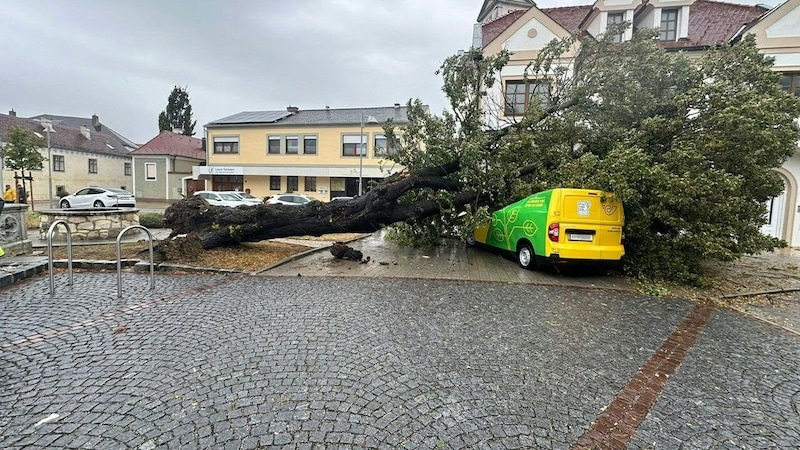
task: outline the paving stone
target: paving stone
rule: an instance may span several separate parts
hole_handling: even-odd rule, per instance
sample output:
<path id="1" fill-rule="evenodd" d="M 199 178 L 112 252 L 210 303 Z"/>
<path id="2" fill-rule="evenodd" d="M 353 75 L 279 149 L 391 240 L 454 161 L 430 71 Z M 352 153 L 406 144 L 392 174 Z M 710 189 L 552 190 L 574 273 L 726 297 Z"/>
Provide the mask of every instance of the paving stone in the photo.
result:
<path id="1" fill-rule="evenodd" d="M 617 293 L 537 286 L 425 280 L 290 278 L 158 274 L 156 292 L 146 291 L 147 275 L 125 274 L 125 296 L 117 300 L 114 273 L 78 273 L 75 286 L 60 289 L 57 298 L 49 299 L 46 277 L 38 277 L 0 291 L 0 430 L 0 448 L 17 448 L 30 435 L 30 446 L 114 448 L 137 448 L 152 442 L 158 448 L 351 448 L 531 448 L 568 448 L 661 344 L 692 306 L 687 302 Z M 636 443 L 656 442 L 659 448 L 674 446 L 676 437 L 698 445 L 735 446 L 785 445 L 798 439 L 797 419 L 788 412 L 797 409 L 797 341 L 732 314 L 717 326 L 714 319 L 659 401 Z M 733 401 L 711 389 L 716 385 L 698 374 L 709 368 Z M 54 412 L 62 417 L 30 434 L 31 425 Z"/>

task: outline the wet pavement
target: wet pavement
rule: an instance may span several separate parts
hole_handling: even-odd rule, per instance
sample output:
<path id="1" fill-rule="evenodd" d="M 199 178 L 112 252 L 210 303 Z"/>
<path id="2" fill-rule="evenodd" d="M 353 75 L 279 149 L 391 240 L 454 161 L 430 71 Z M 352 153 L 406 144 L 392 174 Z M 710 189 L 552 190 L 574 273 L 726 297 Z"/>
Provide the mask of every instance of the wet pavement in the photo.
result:
<path id="1" fill-rule="evenodd" d="M 115 272 L 76 272 L 74 286 L 66 286 L 66 273 L 56 273 L 56 295 L 50 297 L 44 274 L 0 289 L 0 448 L 79 448 L 151 450 L 165 448 L 626 448 L 795 448 L 800 440 L 800 337 L 733 312 L 677 299 L 642 296 L 621 277 L 531 272 L 490 251 L 452 242 L 433 249 L 405 249 L 383 240 L 378 233 L 350 244 L 371 259 L 365 263 L 336 260 L 324 248 L 271 269 L 261 276 L 156 274 L 156 291 L 147 291 L 148 276 L 133 272 L 123 272 L 123 296 L 117 299 Z"/>
<path id="2" fill-rule="evenodd" d="M 736 314 L 710 309 L 707 320 L 696 327 L 697 343 L 687 345 L 685 357 L 672 358 L 673 374 L 645 369 L 683 330 L 682 320 L 696 309 L 692 302 L 644 296 L 620 291 L 525 284 L 413 279 L 280 277 L 158 274 L 155 292 L 147 291 L 147 275 L 123 273 L 123 297 L 116 299 L 115 273 L 76 273 L 75 286 L 66 286 L 66 274 L 57 274 L 55 297 L 49 297 L 47 277 L 39 276 L 0 290 L 0 448 L 94 448 L 98 449 L 215 448 L 573 448 L 591 430 L 629 448 L 788 448 L 800 441 L 799 398 L 800 341 L 795 336 Z M 622 424 L 629 413 L 642 413 L 642 397 L 659 395 L 649 412 L 645 407 L 640 426 L 624 430 L 614 427 L 598 429 L 595 422 L 608 411 Z M 630 382 L 664 377 L 663 392 L 650 393 Z M 621 399 L 630 408 L 617 411 Z"/>
<path id="3" fill-rule="evenodd" d="M 605 276 L 596 272 L 573 272 L 566 276 L 550 271 L 532 271 L 521 268 L 517 263 L 483 247 L 469 247 L 459 241 L 445 240 L 440 246 L 428 248 L 412 248 L 400 246 L 383 238 L 384 232 L 376 232 L 364 238 L 348 243 L 351 247 L 362 252 L 369 261 L 361 263 L 334 258 L 329 251 L 320 251 L 263 272 L 264 275 L 273 276 L 350 277 L 381 278 L 399 278 L 479 281 L 611 289 L 625 291 L 635 291 L 635 286 L 625 278 Z"/>

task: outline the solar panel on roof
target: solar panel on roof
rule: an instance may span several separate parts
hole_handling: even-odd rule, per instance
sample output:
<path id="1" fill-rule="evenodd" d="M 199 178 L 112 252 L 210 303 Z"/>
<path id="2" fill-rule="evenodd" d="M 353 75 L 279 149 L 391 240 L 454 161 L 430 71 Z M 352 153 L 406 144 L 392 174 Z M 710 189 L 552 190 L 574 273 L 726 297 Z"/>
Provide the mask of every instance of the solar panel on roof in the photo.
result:
<path id="1" fill-rule="evenodd" d="M 268 123 L 275 122 L 292 114 L 287 111 L 246 111 L 239 113 L 212 122 L 212 124 L 223 124 L 246 123 Z"/>

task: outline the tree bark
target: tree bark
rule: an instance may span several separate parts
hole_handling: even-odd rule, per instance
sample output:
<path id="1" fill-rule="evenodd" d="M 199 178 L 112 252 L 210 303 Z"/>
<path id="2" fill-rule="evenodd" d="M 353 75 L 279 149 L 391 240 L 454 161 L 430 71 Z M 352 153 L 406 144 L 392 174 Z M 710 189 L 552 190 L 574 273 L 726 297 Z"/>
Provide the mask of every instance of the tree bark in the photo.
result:
<path id="1" fill-rule="evenodd" d="M 330 233 L 361 232 L 372 232 L 397 222 L 411 222 L 440 213 L 442 209 L 451 207 L 430 200 L 411 203 L 398 203 L 399 199 L 410 190 L 424 188 L 456 192 L 455 206 L 463 206 L 475 200 L 476 193 L 469 191 L 461 192 L 462 185 L 449 179 L 445 176 L 458 170 L 458 163 L 452 163 L 414 173 L 403 172 L 392 175 L 363 195 L 348 201 L 340 201 L 325 203 L 315 201 L 302 206 L 278 205 L 243 206 L 235 208 L 209 205 L 204 199 L 194 196 L 178 202 L 166 209 L 164 221 L 166 226 L 172 229 L 170 238 L 185 234 L 200 238 L 204 249 L 234 245 L 244 242 L 254 242 L 274 238 L 307 235 L 317 236 Z"/>

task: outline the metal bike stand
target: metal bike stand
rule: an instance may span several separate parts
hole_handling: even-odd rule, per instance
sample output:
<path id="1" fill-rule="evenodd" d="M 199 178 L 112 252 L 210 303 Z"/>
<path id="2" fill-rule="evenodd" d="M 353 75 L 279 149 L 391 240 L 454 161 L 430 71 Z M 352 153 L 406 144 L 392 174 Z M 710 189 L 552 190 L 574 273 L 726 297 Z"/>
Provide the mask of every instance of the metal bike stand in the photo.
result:
<path id="1" fill-rule="evenodd" d="M 150 289 L 152 292 L 155 288 L 154 273 L 154 262 L 153 239 L 152 233 L 146 227 L 139 225 L 132 225 L 122 230 L 117 237 L 116 242 L 117 272 L 117 298 L 122 298 L 121 287 L 121 239 L 125 233 L 132 229 L 142 229 L 147 233 L 149 242 L 150 270 Z"/>
<path id="2" fill-rule="evenodd" d="M 73 263 L 72 248 L 71 231 L 67 222 L 63 220 L 55 220 L 50 226 L 47 232 L 48 254 L 49 284 L 49 292 L 51 297 L 54 296 L 54 286 L 53 263 L 53 247 L 52 242 L 55 229 L 59 224 L 63 224 L 66 231 L 67 241 L 67 255 L 69 280 L 68 285 L 73 286 Z"/>

